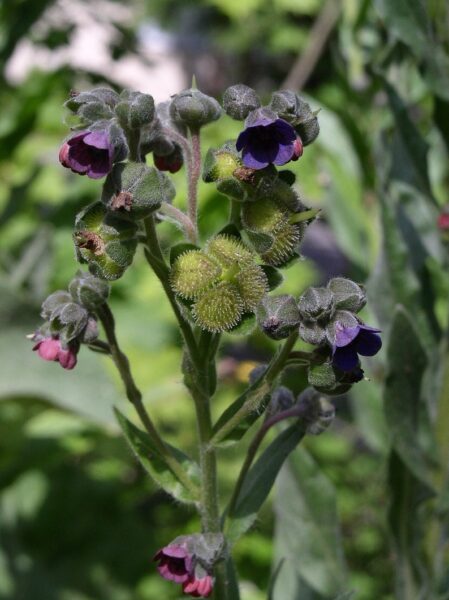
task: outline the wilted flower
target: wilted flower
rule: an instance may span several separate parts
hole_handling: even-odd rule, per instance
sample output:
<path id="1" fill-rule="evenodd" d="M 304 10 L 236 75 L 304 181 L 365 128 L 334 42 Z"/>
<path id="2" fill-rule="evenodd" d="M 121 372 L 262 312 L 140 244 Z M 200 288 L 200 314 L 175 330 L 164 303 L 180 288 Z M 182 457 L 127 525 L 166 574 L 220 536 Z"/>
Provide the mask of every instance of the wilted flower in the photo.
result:
<path id="1" fill-rule="evenodd" d="M 65 349 L 57 336 L 45 337 L 35 334 L 32 339 L 38 340 L 32 350 L 37 351 L 40 357 L 45 360 L 59 362 L 62 367 L 69 370 L 73 369 L 77 363 L 77 353 L 79 349 L 79 344 L 69 344 Z"/>
<path id="2" fill-rule="evenodd" d="M 153 157 L 154 164 L 157 169 L 161 171 L 167 171 L 171 173 L 175 173 L 179 171 L 182 167 L 184 162 L 181 148 L 176 144 L 173 151 L 166 155 L 161 155 L 154 152 Z"/>
<path id="3" fill-rule="evenodd" d="M 114 149 L 107 130 L 99 130 L 97 131 L 83 131 L 77 133 L 66 141 L 62 146 L 59 153 L 59 160 L 64 167 L 69 168 L 74 172 L 95 179 L 102 178 L 110 172 L 112 168 Z"/>
<path id="4" fill-rule="evenodd" d="M 359 360 L 358 355 L 367 356 L 373 356 L 379 351 L 382 345 L 381 339 L 379 335 L 380 330 L 361 324 L 351 327 L 346 327 L 337 321 L 335 328 L 336 332 L 333 347 L 332 364 L 339 369 L 346 372 L 355 370 L 359 365 Z"/>
<path id="5" fill-rule="evenodd" d="M 299 158 L 296 132 L 292 126 L 271 111 L 264 109 L 260 109 L 253 112 L 247 120 L 245 130 L 241 132 L 237 139 L 236 146 L 237 150 L 242 150 L 242 159 L 245 166 L 254 169 L 261 169 L 266 167 L 270 164 L 282 165 L 290 161 L 295 156 Z"/>

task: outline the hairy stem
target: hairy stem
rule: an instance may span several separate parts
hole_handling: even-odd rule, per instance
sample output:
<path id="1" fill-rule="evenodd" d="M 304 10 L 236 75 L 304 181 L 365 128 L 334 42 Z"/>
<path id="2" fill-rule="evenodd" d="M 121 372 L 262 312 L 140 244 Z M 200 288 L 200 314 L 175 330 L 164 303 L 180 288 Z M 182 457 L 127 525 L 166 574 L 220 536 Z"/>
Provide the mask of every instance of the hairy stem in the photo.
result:
<path id="1" fill-rule="evenodd" d="M 188 216 L 182 211 L 176 207 L 164 201 L 158 211 L 158 214 L 165 215 L 170 219 L 174 221 L 179 225 L 190 242 L 195 243 L 196 241 L 196 232 L 195 227 Z"/>
<path id="2" fill-rule="evenodd" d="M 182 466 L 172 454 L 160 436 L 151 418 L 146 410 L 142 401 L 142 395 L 135 383 L 130 368 L 128 359 L 124 353 L 120 349 L 115 332 L 115 324 L 113 315 L 107 303 L 104 303 L 97 311 L 98 316 L 103 326 L 108 342 L 112 358 L 118 370 L 125 387 L 127 398 L 133 405 L 145 429 L 160 453 L 164 458 L 167 465 L 180 482 L 196 496 L 198 493 L 196 486 L 192 483 Z"/>
<path id="3" fill-rule="evenodd" d="M 199 130 L 191 129 L 191 142 L 192 154 L 191 161 L 189 165 L 188 180 L 188 215 L 195 228 L 196 240 L 198 236 L 197 225 L 197 194 L 198 182 L 201 172 L 201 158 L 200 135 Z"/>
<path id="4" fill-rule="evenodd" d="M 196 341 L 191 326 L 183 316 L 180 308 L 170 284 L 169 277 L 170 270 L 166 264 L 159 244 L 154 221 L 154 217 L 151 215 L 144 220 L 146 235 L 146 241 L 148 250 L 145 254 L 146 258 L 162 285 L 179 325 L 191 358 L 197 368 L 199 364 L 199 355 Z"/>
<path id="5" fill-rule="evenodd" d="M 220 429 L 215 433 L 211 439 L 211 444 L 216 445 L 220 442 L 251 413 L 258 409 L 258 406 L 254 404 L 253 399 L 259 390 L 265 385 L 269 390 L 277 377 L 281 373 L 298 338 L 298 331 L 294 330 L 290 335 L 285 342 L 281 350 L 273 359 L 264 375 L 258 381 L 256 386 L 253 386 L 246 391 L 244 395 L 247 399 L 235 414 L 226 421 Z M 264 394 L 260 396 L 260 403 L 263 400 Z"/>

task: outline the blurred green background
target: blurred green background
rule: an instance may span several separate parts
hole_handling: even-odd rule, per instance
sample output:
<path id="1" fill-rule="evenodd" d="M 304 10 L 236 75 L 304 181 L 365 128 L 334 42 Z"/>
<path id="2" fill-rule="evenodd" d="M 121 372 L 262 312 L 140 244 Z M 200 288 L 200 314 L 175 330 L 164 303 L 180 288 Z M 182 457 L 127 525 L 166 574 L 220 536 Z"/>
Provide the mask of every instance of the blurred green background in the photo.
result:
<path id="1" fill-rule="evenodd" d="M 305 259 L 288 268 L 281 291 L 299 295 L 305 287 L 341 273 L 368 285 L 371 311 L 363 315 L 371 325 L 380 324 L 387 340 L 394 303 L 408 304 L 425 341 L 434 335 L 433 349 L 443 347 L 448 311 L 447 247 L 435 223 L 448 198 L 449 96 L 449 14 L 445 1 L 379 0 L 136 0 L 128 2 L 68 0 L 4 0 L 0 5 L 0 501 L 0 600 L 152 600 L 177 598 L 178 589 L 158 577 L 151 559 L 156 550 L 180 534 L 199 529 L 196 516 L 158 491 L 130 454 L 114 422 L 111 408 L 115 403 L 132 418 L 111 361 L 83 348 L 77 368 L 70 372 L 39 360 L 24 337 L 38 326 L 40 302 L 52 291 L 65 287 L 77 269 L 70 235 L 76 212 L 99 196 L 100 184 L 61 169 L 56 155 L 67 130 L 62 104 L 72 89 L 83 90 L 100 83 L 152 93 L 159 102 L 189 85 L 193 73 L 200 89 L 218 97 L 231 84 L 241 82 L 254 87 L 267 101 L 271 91 L 286 87 L 301 91 L 319 114 L 321 135 L 292 168 L 306 204 L 322 208 L 321 218 L 310 228 L 304 246 Z M 395 556 L 388 531 L 390 496 L 387 485 L 390 437 L 382 405 L 382 388 L 387 366 L 385 352 L 365 363 L 368 380 L 356 385 L 348 397 L 336 398 L 337 418 L 330 431 L 319 437 L 307 439 L 297 456 L 315 472 L 315 482 L 323 492 L 322 514 L 315 514 L 313 497 L 298 489 L 297 526 L 308 534 L 298 547 L 286 537 L 282 506 L 274 495 L 252 531 L 234 549 L 244 600 L 264 600 L 278 556 L 287 558 L 275 600 L 304 600 L 336 597 L 339 591 L 353 591 L 355 600 L 411 598 L 395 592 Z M 158 284 L 139 253 L 124 277 L 113 285 L 111 304 L 116 315 L 118 334 L 146 403 L 167 438 L 194 453 L 195 429 L 192 406 L 180 380 L 180 335 Z M 256 332 L 249 340 L 225 335 L 219 363 L 220 386 L 212 409 L 216 415 L 242 391 L 252 367 L 268 358 L 275 345 Z M 226 221 L 228 202 L 210 185 L 200 184 L 200 228 L 203 233 L 217 232 Z M 204 129 L 203 150 L 236 136 L 242 125 L 226 117 Z M 220 453 L 223 499 L 229 493 L 243 455 L 240 448 Z M 175 228 L 165 222 L 160 228 L 164 248 L 180 237 Z M 178 207 L 185 203 L 184 174 L 176 174 Z M 437 355 L 428 385 L 441 380 L 441 354 Z M 291 372 L 287 382 L 299 392 L 304 380 Z M 393 266 L 403 273 L 401 282 L 390 273 Z M 328 557 L 325 551 L 328 534 L 334 546 Z M 446 544 L 442 571 L 449 571 Z M 291 484 L 283 474 L 282 489 Z"/>

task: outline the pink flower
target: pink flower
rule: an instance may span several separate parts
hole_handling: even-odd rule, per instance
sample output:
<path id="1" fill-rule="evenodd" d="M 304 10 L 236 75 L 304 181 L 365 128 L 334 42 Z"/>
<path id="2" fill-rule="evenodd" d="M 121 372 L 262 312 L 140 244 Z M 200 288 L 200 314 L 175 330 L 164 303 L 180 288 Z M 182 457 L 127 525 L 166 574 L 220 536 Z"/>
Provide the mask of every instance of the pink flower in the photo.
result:
<path id="1" fill-rule="evenodd" d="M 158 551 L 154 557 L 154 561 L 159 561 L 158 570 L 161 576 L 166 579 L 179 583 L 186 583 L 190 578 L 193 573 L 193 557 L 189 552 L 185 544 L 181 543 L 172 543 Z"/>
<path id="2" fill-rule="evenodd" d="M 74 344 L 64 349 L 60 341 L 57 337 L 44 337 L 37 342 L 33 348 L 33 351 L 37 351 L 39 356 L 46 361 L 52 361 L 59 362 L 62 367 L 69 370 L 73 369 L 77 363 L 77 356 L 78 348 Z"/>
<path id="3" fill-rule="evenodd" d="M 194 597 L 209 597 L 213 589 L 213 579 L 210 575 L 206 575 L 202 578 L 196 578 L 194 574 L 187 582 L 183 584 L 183 593 L 188 594 Z"/>

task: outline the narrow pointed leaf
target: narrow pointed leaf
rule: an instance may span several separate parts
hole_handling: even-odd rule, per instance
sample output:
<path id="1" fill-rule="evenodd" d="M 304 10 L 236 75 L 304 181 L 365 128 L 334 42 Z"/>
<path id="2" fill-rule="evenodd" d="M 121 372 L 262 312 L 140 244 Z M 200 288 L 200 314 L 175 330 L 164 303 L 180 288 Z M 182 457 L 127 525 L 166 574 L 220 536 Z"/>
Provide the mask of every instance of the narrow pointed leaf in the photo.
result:
<path id="1" fill-rule="evenodd" d="M 115 409 L 117 420 L 122 430 L 129 445 L 139 461 L 147 472 L 157 484 L 169 494 L 181 502 L 190 503 L 194 503 L 198 501 L 192 494 L 177 478 L 168 467 L 162 455 L 159 453 L 149 435 L 138 428 L 134 425 L 119 411 Z M 187 456 L 179 450 L 171 446 L 168 446 L 172 453 L 181 464 L 189 477 L 198 486 L 200 477 L 198 465 Z"/>

